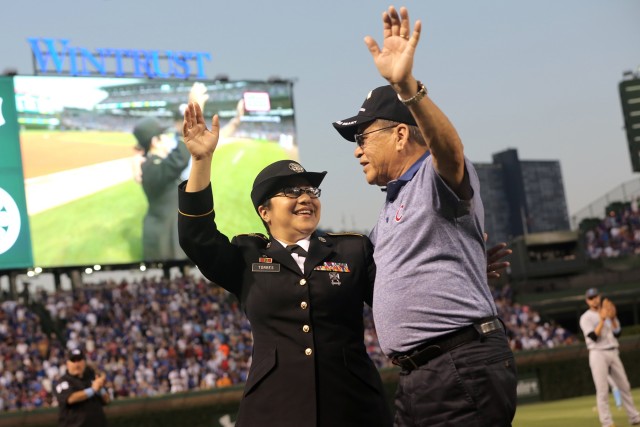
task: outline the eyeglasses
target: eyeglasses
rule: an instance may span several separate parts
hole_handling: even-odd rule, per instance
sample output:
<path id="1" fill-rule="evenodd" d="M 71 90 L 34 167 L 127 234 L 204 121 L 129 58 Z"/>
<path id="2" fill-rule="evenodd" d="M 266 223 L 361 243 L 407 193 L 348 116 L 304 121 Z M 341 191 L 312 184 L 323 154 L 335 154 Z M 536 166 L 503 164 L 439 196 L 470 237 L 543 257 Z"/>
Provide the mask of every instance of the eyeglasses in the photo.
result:
<path id="1" fill-rule="evenodd" d="M 312 198 L 318 198 L 321 194 L 321 189 L 317 187 L 288 187 L 283 189 L 272 197 L 277 197 L 284 196 L 289 198 L 296 199 L 303 194 L 307 194 Z"/>
<path id="2" fill-rule="evenodd" d="M 396 123 L 395 125 L 393 125 L 377 129 L 369 132 L 357 134 L 354 135 L 355 142 L 356 142 L 358 146 L 362 148 L 364 146 L 365 142 L 364 136 L 380 131 L 389 129 L 398 126 Z"/>

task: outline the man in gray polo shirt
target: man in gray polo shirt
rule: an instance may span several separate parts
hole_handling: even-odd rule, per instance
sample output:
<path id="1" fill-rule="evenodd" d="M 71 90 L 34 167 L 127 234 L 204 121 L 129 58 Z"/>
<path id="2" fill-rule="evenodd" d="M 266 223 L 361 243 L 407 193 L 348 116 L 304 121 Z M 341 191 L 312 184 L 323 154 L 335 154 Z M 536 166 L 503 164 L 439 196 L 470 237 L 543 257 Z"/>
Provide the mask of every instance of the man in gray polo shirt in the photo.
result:
<path id="1" fill-rule="evenodd" d="M 621 333 L 620 323 L 617 317 L 615 305 L 609 300 L 602 297 L 596 288 L 591 288 L 586 291 L 586 302 L 589 308 L 580 318 L 580 326 L 585 338 L 586 345 L 589 350 L 589 363 L 596 390 L 596 398 L 599 417 L 602 427 L 614 426 L 609 403 L 609 389 L 608 376 L 610 376 L 619 389 L 623 404 L 631 425 L 640 425 L 640 415 L 634 404 L 630 391 L 630 385 L 623 365 L 619 356 L 617 336 Z"/>
<path id="2" fill-rule="evenodd" d="M 413 58 L 421 32 L 421 24 L 418 20 L 411 35 L 408 11 L 391 7 L 383 15 L 384 43 L 382 50 L 371 37 L 364 38 L 379 72 L 390 84 L 370 92 L 356 116 L 332 124 L 344 138 L 357 143 L 354 154 L 361 164 L 367 183 L 386 187 L 386 202 L 371 236 L 377 268 L 374 294 L 373 313 L 380 344 L 384 352 L 403 368 L 396 394 L 395 426 L 510 426 L 515 413 L 517 380 L 514 360 L 487 283 L 485 243 L 483 238 L 484 214 L 477 175 L 473 166 L 464 156 L 463 147 L 455 128 L 428 96 L 425 85 L 415 79 L 412 73 Z"/>

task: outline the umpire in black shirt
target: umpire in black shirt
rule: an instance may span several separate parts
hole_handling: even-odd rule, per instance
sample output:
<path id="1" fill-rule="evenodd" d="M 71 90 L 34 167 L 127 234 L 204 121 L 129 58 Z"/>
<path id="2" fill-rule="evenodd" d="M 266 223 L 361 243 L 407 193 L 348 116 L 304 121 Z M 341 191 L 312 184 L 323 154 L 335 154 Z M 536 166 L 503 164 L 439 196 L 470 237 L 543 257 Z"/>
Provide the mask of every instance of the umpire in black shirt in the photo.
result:
<path id="1" fill-rule="evenodd" d="M 98 376 L 92 368 L 87 366 L 84 353 L 79 349 L 70 350 L 66 363 L 67 372 L 60 380 L 55 388 L 55 392 L 59 407 L 59 427 L 107 427 L 107 422 L 103 406 L 109 403 L 110 399 L 104 385 L 106 377 L 104 373 Z"/>

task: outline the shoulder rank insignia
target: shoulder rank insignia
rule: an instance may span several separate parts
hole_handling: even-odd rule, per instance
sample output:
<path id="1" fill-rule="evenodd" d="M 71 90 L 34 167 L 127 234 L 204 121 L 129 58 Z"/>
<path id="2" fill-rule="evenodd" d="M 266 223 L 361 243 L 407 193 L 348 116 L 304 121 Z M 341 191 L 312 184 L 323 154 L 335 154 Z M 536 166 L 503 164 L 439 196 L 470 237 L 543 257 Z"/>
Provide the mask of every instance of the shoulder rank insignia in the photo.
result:
<path id="1" fill-rule="evenodd" d="M 249 233 L 245 234 L 240 234 L 235 237 L 247 236 L 252 237 L 256 237 L 268 242 L 269 240 L 266 236 L 260 233 Z"/>

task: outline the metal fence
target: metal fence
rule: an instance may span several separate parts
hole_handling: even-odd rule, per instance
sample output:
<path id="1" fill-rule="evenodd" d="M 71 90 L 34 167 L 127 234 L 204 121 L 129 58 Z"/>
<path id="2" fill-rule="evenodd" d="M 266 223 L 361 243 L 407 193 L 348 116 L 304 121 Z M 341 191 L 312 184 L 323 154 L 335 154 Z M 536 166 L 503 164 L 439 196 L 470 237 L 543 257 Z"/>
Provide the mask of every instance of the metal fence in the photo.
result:
<path id="1" fill-rule="evenodd" d="M 571 223 L 572 229 L 577 229 L 581 221 L 586 218 L 603 218 L 606 214 L 605 209 L 610 203 L 617 202 L 630 202 L 635 199 L 640 199 L 640 177 L 624 183 L 608 192 L 604 195 L 580 210 L 571 216 Z"/>

